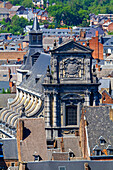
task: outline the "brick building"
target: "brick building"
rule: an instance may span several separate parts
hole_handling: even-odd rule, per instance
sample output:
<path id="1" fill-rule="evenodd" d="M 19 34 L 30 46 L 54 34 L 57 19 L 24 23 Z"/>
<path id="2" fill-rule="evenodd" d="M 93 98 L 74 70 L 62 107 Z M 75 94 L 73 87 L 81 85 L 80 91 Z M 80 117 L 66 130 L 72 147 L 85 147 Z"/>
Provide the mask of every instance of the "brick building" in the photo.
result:
<path id="1" fill-rule="evenodd" d="M 14 61 L 17 62 L 15 61 L 19 62 L 17 61 L 23 61 L 24 56 L 26 53 L 26 51 L 0 51 L 0 59 L 1 63 L 9 63 L 10 65 L 10 62 Z"/>
<path id="2" fill-rule="evenodd" d="M 102 92 L 102 104 L 111 104 L 112 106 L 113 102 L 113 99 L 111 95 L 105 90 Z"/>
<path id="3" fill-rule="evenodd" d="M 94 50 L 92 54 L 92 56 L 94 59 L 98 59 L 103 60 L 103 44 L 100 43 L 97 35 L 96 37 L 92 37 L 91 41 L 90 39 L 89 42 L 89 47 Z"/>
<path id="4" fill-rule="evenodd" d="M 81 32 L 80 36 L 81 34 L 81 36 L 79 40 L 76 41 L 82 45 L 87 46 L 85 47 L 89 46 L 93 51 L 92 56 L 94 59 L 98 59 L 103 60 L 103 44 L 99 42 L 98 31 L 96 31 L 96 36 L 86 40 L 85 33 L 83 32 L 85 31 Z"/>
<path id="5" fill-rule="evenodd" d="M 111 32 L 113 31 L 113 22 L 109 24 L 108 27 L 108 31 Z"/>
<path id="6" fill-rule="evenodd" d="M 9 9 L 12 8 L 13 4 L 12 6 L 11 2 L 7 1 L 5 2 L 1 2 L 0 4 L 0 8 L 5 8 Z"/>

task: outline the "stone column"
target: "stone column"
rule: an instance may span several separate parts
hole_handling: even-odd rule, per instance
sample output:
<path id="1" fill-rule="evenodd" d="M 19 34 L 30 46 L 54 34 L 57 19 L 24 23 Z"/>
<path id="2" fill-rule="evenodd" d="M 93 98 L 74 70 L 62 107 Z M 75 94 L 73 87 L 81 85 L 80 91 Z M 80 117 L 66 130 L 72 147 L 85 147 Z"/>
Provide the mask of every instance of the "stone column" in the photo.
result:
<path id="1" fill-rule="evenodd" d="M 86 59 L 85 64 L 85 71 L 86 81 L 89 82 L 90 80 L 90 59 Z"/>
<path id="2" fill-rule="evenodd" d="M 87 90 L 85 94 L 85 99 L 84 106 L 90 106 L 90 94 Z"/>
<path id="3" fill-rule="evenodd" d="M 81 68 L 81 76 L 84 81 L 84 59 L 82 59 Z"/>
<path id="4" fill-rule="evenodd" d="M 53 126 L 56 127 L 57 127 L 57 95 L 58 94 L 54 93 L 54 109 L 53 122 Z"/>

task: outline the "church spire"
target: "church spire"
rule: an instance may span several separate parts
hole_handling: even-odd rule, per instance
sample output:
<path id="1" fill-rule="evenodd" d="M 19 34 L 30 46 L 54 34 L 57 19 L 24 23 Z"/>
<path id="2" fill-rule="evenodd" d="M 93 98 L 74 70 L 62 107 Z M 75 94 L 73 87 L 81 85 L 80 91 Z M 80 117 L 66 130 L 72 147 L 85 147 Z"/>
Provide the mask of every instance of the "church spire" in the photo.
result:
<path id="1" fill-rule="evenodd" d="M 36 16 L 35 14 L 35 18 L 34 18 L 32 30 L 36 31 L 40 30 L 40 29 L 37 17 Z"/>

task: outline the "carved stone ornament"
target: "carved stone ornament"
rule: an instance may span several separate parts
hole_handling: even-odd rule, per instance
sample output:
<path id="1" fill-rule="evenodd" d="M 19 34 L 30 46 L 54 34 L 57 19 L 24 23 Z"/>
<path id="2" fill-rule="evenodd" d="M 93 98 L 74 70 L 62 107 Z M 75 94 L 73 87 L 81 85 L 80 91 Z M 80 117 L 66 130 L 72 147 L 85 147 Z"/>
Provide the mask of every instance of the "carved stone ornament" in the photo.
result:
<path id="1" fill-rule="evenodd" d="M 64 74 L 63 77 L 68 77 L 73 78 L 76 77 L 74 78 L 80 77 L 80 74 L 79 73 L 81 69 L 81 61 L 79 59 L 71 58 L 66 58 L 68 59 L 64 59 L 63 62 L 63 68 L 62 69 L 64 70 Z"/>

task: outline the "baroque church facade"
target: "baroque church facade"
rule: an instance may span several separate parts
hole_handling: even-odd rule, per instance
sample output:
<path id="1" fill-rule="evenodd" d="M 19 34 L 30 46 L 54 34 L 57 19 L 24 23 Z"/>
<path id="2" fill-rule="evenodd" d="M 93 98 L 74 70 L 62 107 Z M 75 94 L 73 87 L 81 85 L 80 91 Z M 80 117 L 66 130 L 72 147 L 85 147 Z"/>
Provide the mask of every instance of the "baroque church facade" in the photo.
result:
<path id="1" fill-rule="evenodd" d="M 30 40 L 28 53 L 24 57 L 24 63 L 21 68 L 17 70 L 18 74 L 17 83 L 17 93 L 16 97 L 12 102 L 8 104 L 7 108 L 4 108 L 0 113 L 0 131 L 3 137 L 16 137 L 16 130 L 17 122 L 18 118 L 22 117 L 29 118 L 35 118 L 42 117 L 45 121 L 46 136 L 48 140 L 52 140 L 56 137 L 65 135 L 66 134 L 72 134 L 79 129 L 79 125 L 83 106 L 95 106 L 99 104 L 99 97 L 98 88 L 99 84 L 94 69 L 92 69 L 92 50 L 79 44 L 75 42 L 71 39 L 68 41 L 60 44 L 52 50 L 51 49 L 50 54 L 43 53 L 42 37 L 42 33 L 39 28 L 37 18 L 35 18 L 32 30 L 29 34 L 29 38 Z"/>
<path id="2" fill-rule="evenodd" d="M 99 84 L 95 73 L 94 70 L 92 72 L 92 50 L 83 46 L 77 43 L 70 39 L 68 42 L 63 43 L 51 51 L 51 72 L 48 68 L 46 76 L 43 83 L 45 100 L 44 107 L 44 114 L 48 137 L 53 137 L 69 133 L 75 133 L 75 130 L 79 129 L 80 117 L 81 117 L 82 109 L 83 106 L 95 106 L 99 104 L 99 97 L 98 88 Z"/>

